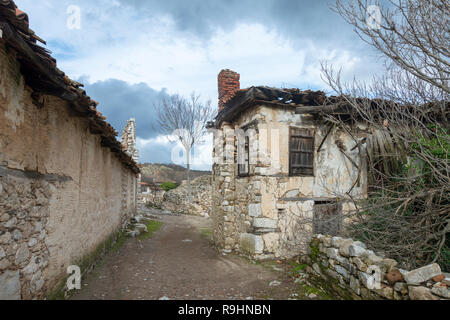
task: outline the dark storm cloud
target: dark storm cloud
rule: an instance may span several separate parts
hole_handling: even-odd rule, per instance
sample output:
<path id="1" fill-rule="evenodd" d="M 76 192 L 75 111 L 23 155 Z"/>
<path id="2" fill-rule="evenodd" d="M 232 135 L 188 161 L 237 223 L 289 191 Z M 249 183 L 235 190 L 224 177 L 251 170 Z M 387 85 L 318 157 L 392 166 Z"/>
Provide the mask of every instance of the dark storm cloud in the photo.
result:
<path id="1" fill-rule="evenodd" d="M 164 143 L 154 142 L 145 145 L 144 147 L 139 148 L 140 158 L 140 163 L 163 163 L 165 164 L 172 163 L 171 157 L 172 151 L 174 144 L 170 143 Z"/>
<path id="2" fill-rule="evenodd" d="M 207 0 L 170 0 L 166 1 L 154 0 L 119 0 L 124 5 L 136 7 L 142 15 L 153 16 L 164 14 L 171 16 L 179 30 L 190 32 L 201 37 L 209 37 L 219 27 L 225 30 L 231 30 L 238 23 L 260 23 L 278 32 L 281 36 L 293 39 L 295 44 L 299 44 L 301 40 L 307 38 L 316 41 L 327 43 L 337 43 L 344 39 L 350 40 L 355 38 L 352 28 L 344 22 L 342 18 L 331 10 L 334 0 Z"/>
<path id="3" fill-rule="evenodd" d="M 139 119 L 136 124 L 137 128 L 137 135 L 143 139 L 152 139 L 160 134 L 152 128 L 157 115 L 154 107 L 154 103 L 158 103 L 163 96 L 167 96 L 166 90 L 158 91 L 153 89 L 146 84 L 142 83 L 138 84 L 129 84 L 123 81 L 115 79 L 111 79 L 90 84 L 84 79 L 79 80 L 85 84 L 85 88 L 88 95 L 93 99 L 100 102 L 98 110 L 107 117 L 107 121 L 118 131 L 120 135 L 128 119 L 133 118 Z"/>

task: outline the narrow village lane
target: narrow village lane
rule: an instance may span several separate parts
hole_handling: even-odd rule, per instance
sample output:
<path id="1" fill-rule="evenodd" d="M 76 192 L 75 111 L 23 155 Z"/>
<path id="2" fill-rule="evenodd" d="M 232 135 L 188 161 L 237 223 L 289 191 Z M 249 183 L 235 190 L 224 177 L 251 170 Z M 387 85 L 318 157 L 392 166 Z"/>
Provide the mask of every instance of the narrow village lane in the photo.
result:
<path id="1" fill-rule="evenodd" d="M 83 280 L 83 288 L 71 299 L 112 299 L 117 300 L 140 299 L 144 300 L 171 299 L 201 300 L 256 299 L 305 299 L 305 295 L 302 291 L 300 285 L 295 284 L 285 271 L 283 265 L 254 263 L 242 257 L 231 255 L 222 255 L 215 250 L 211 243 L 211 220 L 203 218 L 188 216 L 161 215 L 157 217 L 163 222 L 162 228 L 150 238 L 141 241 L 137 239 L 128 239 L 118 251 L 109 253 L 101 266 L 97 268 Z"/>

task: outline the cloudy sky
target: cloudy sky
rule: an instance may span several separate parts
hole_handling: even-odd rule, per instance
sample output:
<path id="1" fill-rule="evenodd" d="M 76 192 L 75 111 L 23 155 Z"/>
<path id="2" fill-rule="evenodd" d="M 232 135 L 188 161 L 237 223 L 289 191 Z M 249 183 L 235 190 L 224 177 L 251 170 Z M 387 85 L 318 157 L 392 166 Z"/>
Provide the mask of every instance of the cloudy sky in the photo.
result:
<path id="1" fill-rule="evenodd" d="M 48 42 L 47 47 L 58 61 L 58 66 L 70 77 L 84 83 L 88 94 L 95 100 L 100 102 L 99 109 L 120 133 L 123 129 L 128 118 L 137 118 L 137 133 L 142 162 L 171 162 L 173 145 L 152 126 L 155 116 L 153 104 L 166 95 L 176 93 L 187 95 L 195 90 L 206 100 L 210 99 L 217 105 L 217 74 L 226 67 L 241 73 L 241 88 L 256 85 L 328 90 L 320 76 L 320 60 L 329 60 L 335 67 L 342 68 L 344 78 L 370 79 L 379 69 L 380 64 L 373 52 L 362 42 L 340 16 L 330 10 L 331 0 L 84 0 L 15 0 L 19 8 L 29 14 L 31 27 L 34 31 Z M 198 148 L 196 168 L 209 169 L 211 145 L 207 143 Z M 81 19 L 79 25 L 76 17 L 79 9 Z"/>

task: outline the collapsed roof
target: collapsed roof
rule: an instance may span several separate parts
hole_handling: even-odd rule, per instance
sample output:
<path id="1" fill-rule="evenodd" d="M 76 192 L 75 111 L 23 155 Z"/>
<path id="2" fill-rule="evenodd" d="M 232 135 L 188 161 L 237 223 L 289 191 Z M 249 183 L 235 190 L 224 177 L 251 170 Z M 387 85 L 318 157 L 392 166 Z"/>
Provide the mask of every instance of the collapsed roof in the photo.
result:
<path id="1" fill-rule="evenodd" d="M 317 91 L 293 89 L 274 88 L 263 86 L 258 86 L 245 89 L 238 90 L 232 99 L 227 101 L 224 108 L 219 113 L 214 122 L 209 123 L 209 126 L 219 128 L 223 122 L 232 122 L 238 118 L 243 112 L 255 106 L 264 105 L 279 108 L 290 109 L 294 110 L 296 114 L 308 114 L 316 116 L 326 114 L 330 114 L 344 116 L 351 118 L 361 118 L 357 110 L 353 108 L 345 97 L 341 96 L 326 96 L 325 92 L 321 91 Z M 448 108 L 448 102 L 423 105 L 421 110 L 418 108 L 412 108 L 408 106 L 398 105 L 393 102 L 385 100 L 377 99 L 357 98 L 355 102 L 362 105 L 365 104 L 375 109 L 382 105 L 396 106 L 398 108 L 392 108 L 393 112 L 397 112 L 401 110 L 418 112 L 418 118 L 426 115 L 432 116 L 436 119 L 443 119 L 447 121 L 450 115 Z"/>
<path id="2" fill-rule="evenodd" d="M 298 89 L 282 89 L 263 86 L 257 86 L 237 91 L 234 97 L 227 102 L 226 101 L 225 107 L 218 115 L 216 119 L 216 124 L 219 125 L 224 121 L 231 122 L 244 111 L 256 105 L 264 104 L 279 107 L 296 109 L 297 107 L 304 106 L 320 106 L 324 104 L 326 97 L 325 93 L 321 91 L 301 91 Z"/>
<path id="3" fill-rule="evenodd" d="M 83 84 L 77 82 L 70 79 L 62 71 L 57 68 L 56 61 L 51 55 L 50 51 L 38 45 L 38 43 L 47 44 L 44 40 L 37 36 L 34 31 L 29 28 L 29 19 L 27 14 L 18 9 L 13 0 L 0 0 L 0 28 L 2 32 L 1 41 L 5 43 L 17 52 L 17 59 L 20 64 L 22 73 L 25 79 L 26 84 L 32 88 L 36 94 L 46 94 L 56 96 L 68 102 L 70 105 L 80 116 L 88 119 L 91 133 L 100 135 L 102 145 L 111 149 L 123 164 L 131 169 L 134 173 L 139 173 L 140 171 L 136 163 L 122 148 L 120 143 L 116 138 L 118 132 L 107 122 L 105 117 L 96 109 L 98 103 L 90 98 L 82 88 Z"/>

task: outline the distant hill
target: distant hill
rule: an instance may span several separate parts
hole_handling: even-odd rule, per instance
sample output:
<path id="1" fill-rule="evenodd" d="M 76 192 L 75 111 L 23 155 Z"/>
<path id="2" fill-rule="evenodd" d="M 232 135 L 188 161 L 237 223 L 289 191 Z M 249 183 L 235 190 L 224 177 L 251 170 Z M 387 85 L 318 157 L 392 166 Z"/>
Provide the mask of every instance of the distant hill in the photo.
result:
<path id="1" fill-rule="evenodd" d="M 184 180 L 186 180 L 186 168 L 178 165 L 172 164 L 152 164 L 147 163 L 141 164 L 142 180 L 144 182 L 154 182 L 158 183 L 165 182 L 172 182 L 180 184 Z M 190 176 L 192 180 L 198 177 L 212 174 L 211 171 L 205 171 L 191 170 Z"/>

